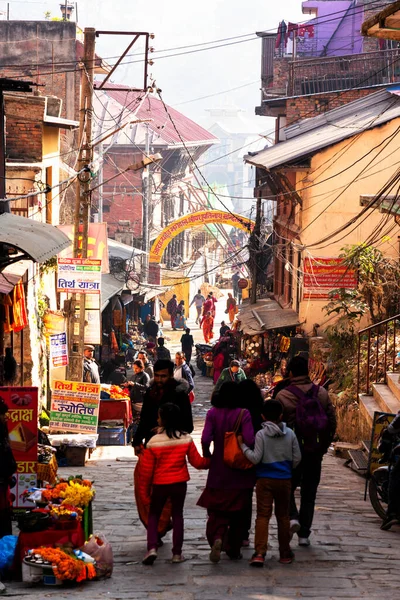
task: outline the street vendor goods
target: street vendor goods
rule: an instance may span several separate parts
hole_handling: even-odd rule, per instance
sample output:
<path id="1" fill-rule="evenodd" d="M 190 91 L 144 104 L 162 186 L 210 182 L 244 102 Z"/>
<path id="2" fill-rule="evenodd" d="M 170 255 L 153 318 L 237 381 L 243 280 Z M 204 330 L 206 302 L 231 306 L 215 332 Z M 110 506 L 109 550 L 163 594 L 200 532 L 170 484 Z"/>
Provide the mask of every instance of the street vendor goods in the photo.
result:
<path id="1" fill-rule="evenodd" d="M 37 548 L 30 551 L 28 555 L 24 560 L 29 563 L 37 565 L 51 565 L 53 569 L 54 574 L 59 580 L 63 581 L 67 580 L 79 582 L 89 579 L 95 578 L 97 574 L 93 564 L 84 562 L 73 554 L 68 554 L 60 549 L 56 548 Z"/>

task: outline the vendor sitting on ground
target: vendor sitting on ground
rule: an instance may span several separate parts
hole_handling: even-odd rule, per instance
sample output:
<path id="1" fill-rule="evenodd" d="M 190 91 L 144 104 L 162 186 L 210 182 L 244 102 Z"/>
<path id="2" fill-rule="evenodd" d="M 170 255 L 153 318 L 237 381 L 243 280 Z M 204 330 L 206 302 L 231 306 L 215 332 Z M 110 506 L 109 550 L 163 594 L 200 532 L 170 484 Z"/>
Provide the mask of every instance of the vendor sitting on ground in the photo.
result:
<path id="1" fill-rule="evenodd" d="M 223 370 L 215 386 L 214 390 L 215 392 L 219 390 L 223 383 L 230 381 L 237 382 L 237 383 L 246 379 L 245 372 L 240 367 L 240 363 L 236 360 L 232 360 L 230 364 L 229 368 L 223 369 Z"/>

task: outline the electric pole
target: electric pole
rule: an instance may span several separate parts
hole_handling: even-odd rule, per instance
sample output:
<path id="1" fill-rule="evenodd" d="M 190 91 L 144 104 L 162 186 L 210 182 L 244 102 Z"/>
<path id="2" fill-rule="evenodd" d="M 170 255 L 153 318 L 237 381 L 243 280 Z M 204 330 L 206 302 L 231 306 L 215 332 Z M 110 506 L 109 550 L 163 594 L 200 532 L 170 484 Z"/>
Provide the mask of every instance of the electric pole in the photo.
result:
<path id="1" fill-rule="evenodd" d="M 252 281 L 250 301 L 251 304 L 255 304 L 257 300 L 257 286 L 258 276 L 259 260 L 258 260 L 261 249 L 261 215 L 262 201 L 261 196 L 258 196 L 256 203 L 256 212 L 255 225 L 250 238 L 250 245 L 249 249 L 250 253 L 250 260 Z"/>
<path id="2" fill-rule="evenodd" d="M 76 170 L 80 173 L 77 178 L 74 220 L 74 244 L 73 248 L 74 258 L 87 258 L 88 238 L 88 231 L 90 215 L 90 172 L 88 166 L 93 162 L 92 132 L 93 90 L 95 55 L 95 44 L 96 30 L 92 28 L 84 28 L 84 54 L 81 75 L 80 118 L 78 147 L 79 151 Z M 73 381 L 82 381 L 85 322 L 85 294 L 79 294 L 72 297 L 67 308 L 68 326 L 69 363 L 67 371 L 67 379 Z M 75 323 L 77 308 L 79 312 L 79 328 L 76 332 Z M 83 243 L 80 249 L 80 239 Z M 81 172 L 86 167 L 87 171 Z"/>
<path id="3" fill-rule="evenodd" d="M 149 225 L 149 209 L 152 199 L 152 181 L 151 177 L 150 164 L 148 164 L 145 169 L 143 176 L 143 221 L 142 248 L 145 253 L 143 267 L 143 277 L 145 282 L 147 283 L 149 278 L 149 242 L 150 238 Z M 149 157 L 150 151 L 150 144 L 149 127 L 146 123 L 145 150 L 145 158 Z"/>

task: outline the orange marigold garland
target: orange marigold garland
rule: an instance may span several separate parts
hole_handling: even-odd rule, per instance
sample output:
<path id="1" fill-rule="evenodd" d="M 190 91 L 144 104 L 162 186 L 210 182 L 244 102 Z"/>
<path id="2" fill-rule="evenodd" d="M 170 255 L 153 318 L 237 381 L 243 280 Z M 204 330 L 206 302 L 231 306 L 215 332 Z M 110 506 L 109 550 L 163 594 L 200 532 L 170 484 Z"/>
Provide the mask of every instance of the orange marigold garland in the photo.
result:
<path id="1" fill-rule="evenodd" d="M 86 564 L 80 560 L 73 558 L 61 550 L 53 548 L 39 548 L 32 550 L 32 555 L 39 555 L 46 561 L 52 564 L 54 575 L 61 580 L 70 580 L 79 582 L 96 577 L 96 571 L 93 564 Z"/>

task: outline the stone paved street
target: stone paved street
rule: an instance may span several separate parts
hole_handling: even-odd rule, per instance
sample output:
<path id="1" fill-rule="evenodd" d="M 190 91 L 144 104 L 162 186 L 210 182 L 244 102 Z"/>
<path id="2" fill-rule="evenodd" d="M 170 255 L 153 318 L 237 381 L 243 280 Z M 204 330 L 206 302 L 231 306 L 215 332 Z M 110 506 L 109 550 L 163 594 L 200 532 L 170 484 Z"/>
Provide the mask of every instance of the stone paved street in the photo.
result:
<path id="1" fill-rule="evenodd" d="M 279 565 L 278 560 L 276 526 L 272 521 L 271 546 L 265 568 L 258 570 L 250 568 L 247 563 L 253 550 L 245 548 L 243 561 L 233 562 L 224 557 L 218 565 L 211 564 L 208 559 L 209 550 L 205 537 L 205 511 L 195 505 L 205 482 L 206 474 L 191 469 L 191 478 L 185 509 L 185 536 L 184 553 L 188 560 L 185 564 L 172 565 L 169 561 L 171 552 L 170 533 L 153 568 L 140 564 L 146 547 L 146 533 L 138 518 L 133 497 L 133 469 L 136 460 L 130 447 L 104 447 L 96 450 L 85 469 L 60 469 L 61 476 L 84 471 L 86 477 L 94 478 L 97 491 L 94 507 L 94 526 L 96 532 L 103 532 L 112 544 L 115 557 L 114 575 L 110 580 L 90 583 L 70 588 L 32 587 L 22 583 L 7 584 L 7 596 L 16 596 L 26 599 L 53 598 L 58 600 L 75 597 L 91 599 L 174 600 L 217 600 L 221 598 L 259 600 L 283 600 L 287 598 L 344 599 L 364 599 L 400 598 L 399 572 L 400 568 L 400 526 L 388 532 L 379 531 L 380 521 L 368 502 L 364 502 L 364 480 L 343 466 L 343 460 L 328 455 L 325 460 L 310 548 L 300 548 L 293 544 L 297 560 L 291 565 Z M 196 375 L 196 425 L 195 438 L 198 443 L 212 387 L 211 380 Z"/>

